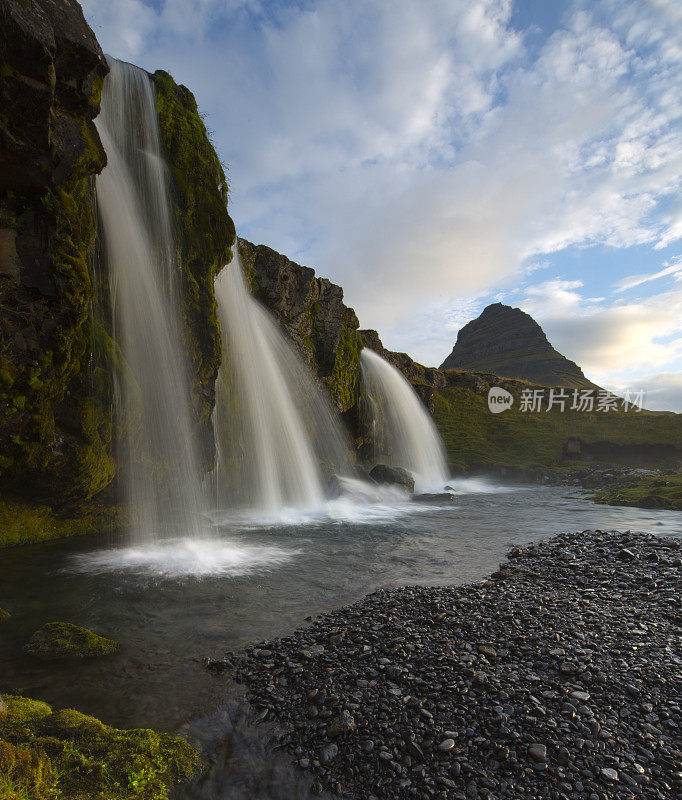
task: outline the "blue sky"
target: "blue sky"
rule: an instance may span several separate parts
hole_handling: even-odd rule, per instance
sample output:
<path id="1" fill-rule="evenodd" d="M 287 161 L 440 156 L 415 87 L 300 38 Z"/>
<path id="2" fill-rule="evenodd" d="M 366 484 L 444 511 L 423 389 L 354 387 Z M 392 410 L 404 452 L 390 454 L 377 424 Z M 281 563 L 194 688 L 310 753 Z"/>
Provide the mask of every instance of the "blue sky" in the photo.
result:
<path id="1" fill-rule="evenodd" d="M 390 0 L 281 0 L 84 0 L 85 13 L 106 52 L 149 69 L 165 68 L 194 91 L 231 183 L 230 209 L 241 236 L 269 245 L 341 284 L 363 327 L 377 327 L 387 347 L 406 351 L 425 364 L 439 364 L 450 351 L 459 328 L 495 300 L 520 306 L 536 317 L 557 349 L 578 362 L 592 380 L 615 390 L 646 388 L 648 407 L 682 411 L 682 6 L 675 0 Z"/>

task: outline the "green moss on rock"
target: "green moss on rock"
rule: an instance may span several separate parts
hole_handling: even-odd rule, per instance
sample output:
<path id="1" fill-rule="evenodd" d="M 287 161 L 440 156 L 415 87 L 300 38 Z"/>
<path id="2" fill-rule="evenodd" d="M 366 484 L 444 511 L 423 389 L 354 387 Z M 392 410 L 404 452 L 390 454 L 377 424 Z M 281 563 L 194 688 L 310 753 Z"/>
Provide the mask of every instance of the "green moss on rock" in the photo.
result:
<path id="1" fill-rule="evenodd" d="M 228 186 L 223 168 L 210 140 L 193 95 L 187 87 L 177 84 L 167 72 L 159 70 L 154 75 L 161 139 L 171 178 L 171 197 L 174 226 L 181 276 L 184 316 L 183 334 L 190 356 L 192 372 L 192 391 L 195 414 L 200 433 L 199 439 L 204 445 L 204 465 L 207 469 L 213 462 L 211 416 L 215 400 L 214 385 L 221 359 L 221 340 L 213 282 L 220 269 L 231 260 L 235 234 L 234 224 L 227 211 Z"/>
<path id="2" fill-rule="evenodd" d="M 360 373 L 360 353 L 362 349 L 362 341 L 358 331 L 358 322 L 357 317 L 353 309 L 345 308 L 343 315 L 342 325 L 331 371 L 324 380 L 326 385 L 335 404 L 341 413 L 348 412 L 358 404 Z"/>
<path id="3" fill-rule="evenodd" d="M 2 695 L 8 713 L 0 723 L 0 797 L 9 800 L 95 800 L 163 800 L 173 786 L 192 777 L 200 767 L 199 752 L 185 740 L 148 730 L 118 730 L 105 725 L 96 719 L 73 710 L 52 711 L 48 704 L 10 695 Z"/>
<path id="4" fill-rule="evenodd" d="M 25 652 L 43 660 L 50 660 L 68 658 L 87 658 L 107 655 L 117 652 L 120 648 L 120 644 L 114 640 L 94 633 L 88 629 L 68 623 L 58 622 L 54 622 L 46 624 L 34 633 L 30 640 L 24 647 Z"/>
<path id="5" fill-rule="evenodd" d="M 71 536 L 120 529 L 127 523 L 127 511 L 121 507 L 106 505 L 86 505 L 72 509 L 69 513 L 65 511 L 59 512 L 47 505 L 0 500 L 0 547 L 32 543 Z"/>
<path id="6" fill-rule="evenodd" d="M 649 509 L 674 510 L 682 511 L 682 472 L 672 475 L 666 475 L 654 478 L 649 478 L 633 485 L 611 487 L 595 492 L 591 498 L 597 503 L 618 506 L 640 507 Z"/>

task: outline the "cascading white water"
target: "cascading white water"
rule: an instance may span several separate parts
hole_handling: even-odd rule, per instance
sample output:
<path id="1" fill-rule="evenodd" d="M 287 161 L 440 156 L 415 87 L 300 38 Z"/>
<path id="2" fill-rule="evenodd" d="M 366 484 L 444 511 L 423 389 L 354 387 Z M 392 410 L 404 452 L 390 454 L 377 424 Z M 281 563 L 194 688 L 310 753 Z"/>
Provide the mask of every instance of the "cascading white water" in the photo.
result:
<path id="1" fill-rule="evenodd" d="M 213 477 L 218 505 L 274 512 L 287 508 L 310 509 L 321 506 L 327 494 L 327 487 L 332 476 L 349 470 L 348 448 L 334 412 L 306 366 L 282 334 L 273 318 L 249 293 L 244 278 L 236 243 L 233 261 L 221 271 L 215 282 L 223 349 L 223 359 L 216 386 L 216 407 L 214 415 L 218 461 Z"/>
<path id="2" fill-rule="evenodd" d="M 182 315 L 174 277 L 177 273 L 166 172 L 161 150 L 154 90 L 149 74 L 129 64 L 110 60 L 110 73 L 105 79 L 100 115 L 95 121 L 109 162 L 95 183 L 109 284 L 114 333 L 126 363 L 118 376 L 118 412 L 125 425 L 125 477 L 134 530 L 139 540 L 149 540 L 171 526 L 174 532 L 196 537 L 202 530 L 199 473 L 193 447 L 188 373 L 178 323 Z"/>
<path id="3" fill-rule="evenodd" d="M 448 478 L 448 474 L 443 445 L 432 419 L 412 387 L 402 374 L 384 359 L 372 350 L 365 348 L 361 354 L 361 363 L 364 403 L 369 413 L 374 432 L 375 450 L 375 460 L 405 468 L 414 475 L 416 488 L 423 491 L 442 487 Z"/>

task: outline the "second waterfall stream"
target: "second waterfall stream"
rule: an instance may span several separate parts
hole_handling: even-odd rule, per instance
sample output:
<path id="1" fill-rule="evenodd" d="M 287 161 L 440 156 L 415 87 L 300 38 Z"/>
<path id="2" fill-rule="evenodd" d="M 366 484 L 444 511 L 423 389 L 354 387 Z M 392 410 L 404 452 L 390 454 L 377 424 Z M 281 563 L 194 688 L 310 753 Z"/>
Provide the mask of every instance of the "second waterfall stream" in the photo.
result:
<path id="1" fill-rule="evenodd" d="M 218 459 L 213 479 L 217 504 L 222 507 L 243 508 L 269 513 L 288 508 L 313 510 L 322 506 L 328 494 L 328 485 L 334 476 L 348 472 L 350 461 L 348 448 L 336 414 L 306 365 L 285 338 L 274 319 L 248 292 L 236 242 L 233 261 L 221 271 L 215 282 L 223 350 L 223 360 L 217 380 L 214 420 Z"/>

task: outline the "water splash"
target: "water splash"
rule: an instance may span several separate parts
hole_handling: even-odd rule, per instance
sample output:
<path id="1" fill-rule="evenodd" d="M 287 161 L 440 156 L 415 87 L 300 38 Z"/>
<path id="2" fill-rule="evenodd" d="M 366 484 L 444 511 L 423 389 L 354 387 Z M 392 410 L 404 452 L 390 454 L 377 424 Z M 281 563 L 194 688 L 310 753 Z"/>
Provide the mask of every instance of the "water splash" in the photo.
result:
<path id="1" fill-rule="evenodd" d="M 96 123 L 109 163 L 95 182 L 108 278 L 114 337 L 121 348 L 124 362 L 116 372 L 118 418 L 125 428 L 122 458 L 134 532 L 137 541 L 150 541 L 170 527 L 196 537 L 203 533 L 199 514 L 202 504 L 192 433 L 189 382 L 178 322 L 182 317 L 176 282 L 179 273 L 175 260 L 167 177 L 161 149 L 154 89 L 149 74 L 135 66 L 110 59 L 110 72 L 105 80 L 100 114 Z"/>
<path id="2" fill-rule="evenodd" d="M 77 555 L 72 558 L 67 571 L 72 572 L 99 574 L 111 572 L 119 572 L 137 575 L 148 575 L 160 578 L 209 577 L 213 576 L 236 577 L 267 571 L 291 561 L 301 551 L 266 545 L 238 543 L 233 540 L 207 539 L 168 539 L 141 547 L 100 550 L 90 553 Z"/>
<path id="3" fill-rule="evenodd" d="M 432 419 L 410 384 L 398 370 L 372 350 L 365 348 L 361 354 L 361 362 L 364 405 L 368 410 L 374 435 L 374 460 L 405 468 L 415 476 L 415 488 L 421 491 L 441 489 L 448 478 L 448 474 L 443 445 Z"/>
<path id="4" fill-rule="evenodd" d="M 324 503 L 333 475 L 348 472 L 350 461 L 348 448 L 336 415 L 306 366 L 285 338 L 268 312 L 249 295 L 236 246 L 232 264 L 224 268 L 215 281 L 223 348 L 223 360 L 216 385 L 216 405 L 214 416 L 218 462 L 212 477 L 218 505 L 270 513 L 290 508 L 313 509 Z"/>

